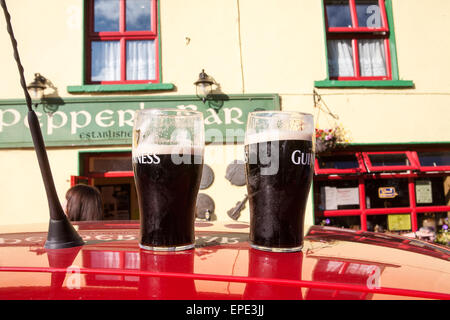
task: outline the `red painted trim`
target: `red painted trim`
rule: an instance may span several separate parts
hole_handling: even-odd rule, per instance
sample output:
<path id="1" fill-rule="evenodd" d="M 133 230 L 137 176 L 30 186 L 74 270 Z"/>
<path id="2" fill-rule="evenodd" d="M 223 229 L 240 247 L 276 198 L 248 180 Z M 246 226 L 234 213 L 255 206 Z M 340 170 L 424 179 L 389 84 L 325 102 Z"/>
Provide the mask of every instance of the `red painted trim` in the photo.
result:
<path id="1" fill-rule="evenodd" d="M 410 177 L 409 179 L 408 177 L 408 183 L 409 199 L 411 210 L 411 228 L 413 232 L 416 232 L 418 229 L 417 217 L 416 212 L 416 204 L 415 187 L 415 183 L 414 179 Z"/>
<path id="2" fill-rule="evenodd" d="M 388 79 L 392 79 L 392 64 L 390 63 L 391 59 L 390 47 L 389 40 L 390 39 L 386 38 L 384 40 L 385 51 L 386 63 L 386 74 Z"/>
<path id="3" fill-rule="evenodd" d="M 416 206 L 415 209 L 417 213 L 436 212 L 445 212 L 450 211 L 450 206 Z"/>
<path id="4" fill-rule="evenodd" d="M 358 216 L 362 215 L 363 211 L 364 210 L 358 209 L 339 209 L 337 210 L 322 210 L 324 211 L 318 210 L 316 211 L 320 216 L 329 217 L 352 216 Z M 360 229 L 365 231 L 367 230 L 365 229 Z"/>
<path id="5" fill-rule="evenodd" d="M 127 68 L 126 63 L 126 42 L 125 38 L 122 38 L 120 41 L 120 49 L 121 53 L 120 66 L 121 81 L 123 84 L 126 80 L 126 72 Z"/>
<path id="6" fill-rule="evenodd" d="M 388 26 L 389 26 L 387 16 L 385 4 L 385 1 L 383 0 L 379 0 L 379 4 L 380 12 L 382 23 L 382 28 L 385 29 L 387 30 L 385 31 L 389 31 Z"/>
<path id="7" fill-rule="evenodd" d="M 389 36 L 387 34 L 367 33 L 362 33 L 350 32 L 344 33 L 338 32 L 335 32 L 331 33 L 327 33 L 327 36 L 328 40 L 339 39 L 355 39 L 353 38 L 362 39 L 384 39 Z"/>
<path id="8" fill-rule="evenodd" d="M 150 277 L 158 277 L 180 279 L 187 279 L 211 281 L 224 282 L 253 283 L 262 283 L 274 285 L 283 285 L 296 287 L 313 288 L 317 288 L 329 290 L 340 290 L 360 292 L 365 292 L 375 294 L 382 294 L 398 296 L 418 297 L 419 298 L 450 300 L 450 294 L 426 291 L 384 287 L 376 288 L 370 288 L 363 286 L 340 283 L 329 283 L 317 281 L 297 280 L 270 278 L 218 275 L 202 274 L 167 272 L 155 272 L 129 269 L 125 270 L 115 269 L 104 269 L 82 268 L 78 271 L 82 274 L 111 275 L 135 276 Z M 67 268 L 31 267 L 0 267 L 0 272 L 16 272 L 67 273 Z"/>
<path id="9" fill-rule="evenodd" d="M 109 171 L 111 172 L 97 173 L 91 173 L 90 172 L 89 177 L 96 178 L 109 178 L 128 177 L 134 177 L 134 175 L 133 171 Z"/>
<path id="10" fill-rule="evenodd" d="M 380 179 L 407 178 L 411 177 L 418 178 L 424 178 L 444 176 L 449 172 L 425 172 L 423 173 L 368 173 L 362 176 L 363 179 Z M 318 175 L 313 178 L 318 181 L 337 180 L 353 180 L 358 179 L 359 176 L 355 175 L 349 175 L 332 174 L 328 175 Z"/>
<path id="11" fill-rule="evenodd" d="M 385 208 L 359 209 L 350 209 L 328 210 L 316 210 L 316 213 L 322 216 L 328 217 L 351 216 L 355 216 L 364 214 L 367 215 L 379 215 L 400 214 L 404 214 L 411 213 L 414 209 L 411 207 L 401 207 L 399 208 Z M 443 212 L 450 211 L 450 206 L 431 206 L 427 207 L 416 207 L 415 210 L 417 213 L 436 212 Z M 362 229 L 360 230 L 366 231 L 366 229 Z"/>
<path id="12" fill-rule="evenodd" d="M 361 226 L 361 230 L 366 231 L 367 231 L 367 218 L 366 211 L 367 209 L 366 204 L 366 200 L 365 187 L 364 180 L 361 176 L 358 180 L 358 184 L 359 198 L 361 214 L 360 218 Z"/>
<path id="13" fill-rule="evenodd" d="M 358 27 L 354 28 L 344 27 L 328 27 L 326 32 L 335 33 L 366 33 L 370 34 L 379 33 L 385 33 L 389 32 L 389 29 L 385 27 L 378 28 Z M 375 36 L 380 36 L 380 35 L 384 36 L 384 34 L 375 34 Z"/>
<path id="14" fill-rule="evenodd" d="M 369 81 L 388 80 L 392 80 L 386 76 L 372 77 L 356 76 L 354 77 L 330 77 L 330 80 L 350 81 Z M 359 61 L 358 63 L 358 67 L 357 68 L 359 74 L 360 72 L 359 65 Z"/>
<path id="15" fill-rule="evenodd" d="M 119 30 L 121 33 L 125 33 L 126 29 L 126 8 L 125 1 L 121 0 L 118 1 L 120 1 L 119 8 L 120 12 L 119 17 Z"/>
<path id="16" fill-rule="evenodd" d="M 352 29 L 359 28 L 359 25 L 357 17 L 357 13 L 356 9 L 355 0 L 349 0 L 349 5 L 352 22 Z"/>
<path id="17" fill-rule="evenodd" d="M 71 176 L 70 179 L 70 187 L 72 187 L 78 184 L 80 180 L 86 180 L 88 181 L 88 185 L 92 185 L 92 181 L 91 177 L 81 176 Z"/>
<path id="18" fill-rule="evenodd" d="M 430 166 L 420 166 L 420 171 L 423 172 L 431 171 L 436 172 L 445 172 L 450 173 L 450 166 L 436 166 L 438 167 Z"/>
<path id="19" fill-rule="evenodd" d="M 357 39 L 352 39 L 353 58 L 354 75 L 353 79 L 361 79 L 360 69 L 359 56 L 359 50 L 358 46 Z"/>
<path id="20" fill-rule="evenodd" d="M 91 81 L 90 84 L 99 84 L 103 85 L 112 84 L 143 84 L 154 83 L 158 83 L 158 81 L 156 80 L 128 80 L 126 81 Z"/>

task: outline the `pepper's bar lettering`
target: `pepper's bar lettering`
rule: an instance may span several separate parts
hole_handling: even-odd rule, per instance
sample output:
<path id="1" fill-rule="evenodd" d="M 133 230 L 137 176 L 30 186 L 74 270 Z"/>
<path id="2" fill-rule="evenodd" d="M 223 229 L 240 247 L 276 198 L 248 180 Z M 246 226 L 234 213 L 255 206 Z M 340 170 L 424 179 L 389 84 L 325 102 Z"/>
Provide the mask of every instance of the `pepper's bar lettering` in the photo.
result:
<path id="1" fill-rule="evenodd" d="M 36 112 L 41 128 L 45 128 L 47 135 L 52 135 L 59 129 L 70 126 L 70 134 L 77 134 L 79 130 L 87 127 L 92 123 L 101 128 L 107 128 L 117 125 L 119 128 L 127 126 L 133 128 L 133 118 L 135 110 L 127 109 L 114 111 L 109 109 L 105 109 L 93 114 L 85 110 L 66 112 L 62 111 L 58 111 L 51 113 L 44 114 L 36 110 Z M 239 124 L 240 125 L 244 124 L 243 119 L 243 110 L 234 107 L 232 108 L 223 108 L 223 119 L 219 115 L 215 109 L 207 109 L 205 112 L 205 117 L 204 121 L 205 125 Z M 12 127 L 18 125 L 22 121 L 25 126 L 28 127 L 27 119 L 21 115 L 19 111 L 10 107 L 9 109 L 0 109 L 0 133 L 4 131 L 7 127 Z M 189 109 L 193 110 L 197 108 L 188 108 L 184 106 L 177 106 L 178 109 Z"/>
<path id="2" fill-rule="evenodd" d="M 202 112 L 203 116 L 206 143 L 238 143 L 243 142 L 245 134 L 245 126 L 249 112 L 256 110 L 279 110 L 280 106 L 279 96 L 275 94 L 252 94 L 224 96 L 223 100 L 203 103 L 193 96 L 169 96 L 147 97 L 124 96 L 111 98 L 107 97 L 84 97 L 57 99 L 51 98 L 45 99 L 35 104 L 33 108 L 47 146 L 107 145 L 122 144 L 129 144 L 132 138 L 131 134 L 134 122 L 134 114 L 136 110 L 145 109 L 171 108 L 181 110 Z M 0 100 L 0 148 L 32 147 L 33 143 L 29 134 L 26 109 L 23 100 Z"/>

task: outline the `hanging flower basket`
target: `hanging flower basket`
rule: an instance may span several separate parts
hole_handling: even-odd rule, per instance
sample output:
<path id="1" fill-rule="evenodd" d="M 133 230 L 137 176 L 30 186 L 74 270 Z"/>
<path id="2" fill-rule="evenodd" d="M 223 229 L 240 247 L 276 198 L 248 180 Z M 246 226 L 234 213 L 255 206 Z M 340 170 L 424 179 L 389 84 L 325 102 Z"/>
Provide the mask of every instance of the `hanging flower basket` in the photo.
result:
<path id="1" fill-rule="evenodd" d="M 321 129 L 317 128 L 315 129 L 316 147 L 316 153 L 322 153 L 344 147 L 349 143 L 348 139 L 346 137 L 345 131 L 339 126 L 331 129 Z"/>

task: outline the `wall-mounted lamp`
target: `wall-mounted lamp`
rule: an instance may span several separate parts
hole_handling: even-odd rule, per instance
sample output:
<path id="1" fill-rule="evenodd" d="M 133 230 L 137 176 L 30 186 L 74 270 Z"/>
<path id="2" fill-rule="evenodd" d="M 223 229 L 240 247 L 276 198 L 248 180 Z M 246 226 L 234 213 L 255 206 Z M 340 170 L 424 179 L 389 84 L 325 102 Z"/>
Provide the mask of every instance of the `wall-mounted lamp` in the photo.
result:
<path id="1" fill-rule="evenodd" d="M 47 82 L 48 80 L 40 74 L 39 73 L 35 73 L 35 77 L 33 81 L 27 85 L 27 89 L 29 93 L 33 100 L 34 99 L 40 100 L 42 99 L 44 95 L 44 91 L 47 87 Z"/>
<path id="2" fill-rule="evenodd" d="M 196 85 L 196 94 L 198 98 L 200 98 L 204 104 L 208 97 L 212 92 L 213 88 L 212 89 L 213 84 L 215 84 L 214 80 L 204 72 L 203 68 L 202 71 L 199 75 L 199 76 L 198 80 L 193 83 Z"/>
<path id="3" fill-rule="evenodd" d="M 51 81 L 46 78 L 39 73 L 35 73 L 35 77 L 33 81 L 26 86 L 27 90 L 31 98 L 32 98 L 36 109 L 40 103 L 42 105 L 43 109 L 46 113 L 51 114 L 58 110 L 59 106 L 64 104 L 63 100 L 58 96 L 58 91 Z M 46 89 L 51 89 L 51 91 L 44 94 Z"/>

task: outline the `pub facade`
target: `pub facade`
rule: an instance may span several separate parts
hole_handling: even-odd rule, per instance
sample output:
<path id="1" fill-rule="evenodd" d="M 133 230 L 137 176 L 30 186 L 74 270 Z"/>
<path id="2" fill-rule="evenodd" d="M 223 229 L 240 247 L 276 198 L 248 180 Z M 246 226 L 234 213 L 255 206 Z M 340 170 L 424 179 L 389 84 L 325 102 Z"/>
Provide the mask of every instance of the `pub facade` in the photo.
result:
<path id="1" fill-rule="evenodd" d="M 425 227 L 437 231 L 447 224 L 450 210 L 450 129 L 449 124 L 450 84 L 446 74 L 450 67 L 446 54 L 450 48 L 445 32 L 450 24 L 443 14 L 450 9 L 448 0 L 433 0 L 433 5 L 417 0 L 318 0 L 310 1 L 202 0 L 190 2 L 179 0 L 98 0 L 38 1 L 8 1 L 27 81 L 41 81 L 44 87 L 43 96 L 35 97 L 33 104 L 41 126 L 59 198 L 63 200 L 70 186 L 79 183 L 95 185 L 102 194 L 105 220 L 138 220 L 139 216 L 131 162 L 131 142 L 134 111 L 139 109 L 165 107 L 202 111 L 206 130 L 205 167 L 198 202 L 197 219 L 230 222 L 249 222 L 249 216 L 243 167 L 245 127 L 248 113 L 257 110 L 286 110 L 306 112 L 314 115 L 316 130 L 315 176 L 307 207 L 306 226 L 316 224 L 379 232 L 410 233 Z M 0 177 L 0 225 L 48 222 L 48 209 L 44 190 L 26 119 L 26 107 L 4 21 L 0 20 L 1 58 L 4 76 L 0 88 L 0 163 L 3 173 Z M 211 84 L 205 95 L 195 83 L 206 74 Z M 28 27 L 39 18 L 39 30 Z"/>

